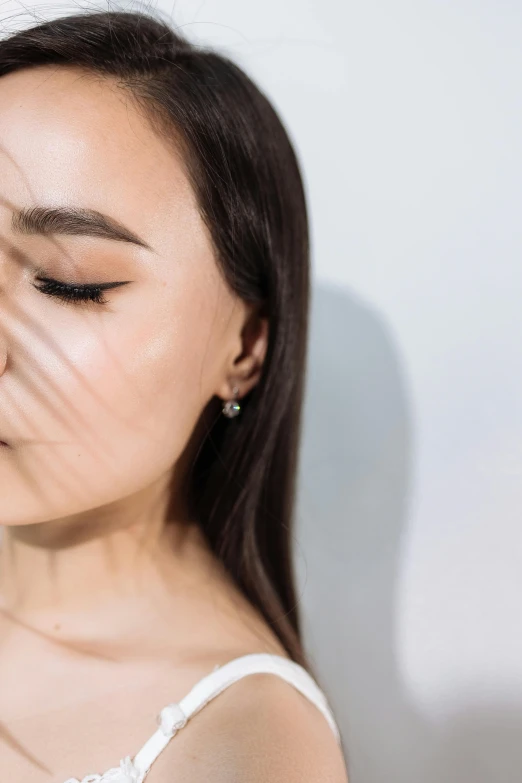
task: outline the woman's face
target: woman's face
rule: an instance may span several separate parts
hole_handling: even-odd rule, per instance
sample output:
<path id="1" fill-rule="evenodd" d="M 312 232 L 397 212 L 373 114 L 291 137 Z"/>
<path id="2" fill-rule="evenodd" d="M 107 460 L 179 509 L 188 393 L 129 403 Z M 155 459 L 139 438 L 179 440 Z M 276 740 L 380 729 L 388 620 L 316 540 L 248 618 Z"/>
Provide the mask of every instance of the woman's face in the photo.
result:
<path id="1" fill-rule="evenodd" d="M 248 307 L 229 290 L 219 273 L 209 239 L 179 157 L 152 130 L 127 97 L 115 86 L 74 69 L 47 66 L 17 72 L 0 79 L 0 438 L 9 445 L 0 447 L 0 525 L 17 525 L 68 518 L 127 498 L 166 477 L 182 455 L 205 407 L 214 395 L 227 399 L 238 377 L 234 360 L 242 353 L 242 329 L 249 317 Z M 37 233 L 39 226 L 19 216 L 36 207 L 70 208 L 95 211 L 119 227 L 119 239 L 109 238 L 98 226 L 95 237 L 55 218 L 53 233 Z M 36 288 L 45 285 L 37 276 L 80 285 L 126 281 L 124 285 L 102 292 L 107 304 L 64 302 Z M 256 380 L 238 384 L 242 397 Z M 139 240 L 124 241 L 131 231 Z"/>

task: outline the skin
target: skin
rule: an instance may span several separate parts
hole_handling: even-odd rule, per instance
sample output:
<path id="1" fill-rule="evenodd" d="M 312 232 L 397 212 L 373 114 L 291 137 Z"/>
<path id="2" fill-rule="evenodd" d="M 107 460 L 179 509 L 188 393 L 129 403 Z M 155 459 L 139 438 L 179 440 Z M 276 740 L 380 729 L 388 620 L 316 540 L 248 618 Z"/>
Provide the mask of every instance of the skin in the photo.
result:
<path id="1" fill-rule="evenodd" d="M 2 544 L 0 551 L 0 746 L 3 778 L 36 783 L 99 771 L 116 764 L 115 747 L 131 754 L 151 734 L 151 717 L 165 704 L 181 697 L 216 664 L 249 652 L 285 652 L 266 624 L 242 598 L 211 553 L 186 509 L 183 481 L 201 437 L 203 419 L 216 399 L 229 400 L 236 385 L 241 399 L 258 383 L 267 346 L 268 323 L 226 287 L 181 160 L 117 86 L 71 68 L 42 66 L 0 78 L 0 438 L 9 444 L 0 450 Z M 140 236 L 152 249 L 99 237 L 17 234 L 10 223 L 14 211 L 36 205 L 87 207 L 108 214 Z M 70 283 L 132 281 L 105 294 L 109 304 L 84 306 L 55 300 L 34 288 L 37 265 L 49 277 Z M 164 523 L 170 486 L 174 497 L 168 526 Z M 103 718 L 97 707 L 111 703 L 113 711 Z M 131 717 L 118 729 L 121 712 Z"/>

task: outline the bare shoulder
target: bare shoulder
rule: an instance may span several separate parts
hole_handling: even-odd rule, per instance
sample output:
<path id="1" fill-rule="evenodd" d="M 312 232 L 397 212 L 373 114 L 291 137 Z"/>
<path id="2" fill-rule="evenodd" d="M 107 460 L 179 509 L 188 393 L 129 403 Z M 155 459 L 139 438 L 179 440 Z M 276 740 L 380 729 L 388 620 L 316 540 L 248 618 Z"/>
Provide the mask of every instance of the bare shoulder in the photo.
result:
<path id="1" fill-rule="evenodd" d="M 209 778 L 216 783 L 348 783 L 345 760 L 342 751 L 330 726 L 320 710 L 293 686 L 278 676 L 264 673 L 257 673 L 244 677 L 230 686 L 195 715 L 164 751 L 150 771 L 148 783 L 208 783 Z"/>

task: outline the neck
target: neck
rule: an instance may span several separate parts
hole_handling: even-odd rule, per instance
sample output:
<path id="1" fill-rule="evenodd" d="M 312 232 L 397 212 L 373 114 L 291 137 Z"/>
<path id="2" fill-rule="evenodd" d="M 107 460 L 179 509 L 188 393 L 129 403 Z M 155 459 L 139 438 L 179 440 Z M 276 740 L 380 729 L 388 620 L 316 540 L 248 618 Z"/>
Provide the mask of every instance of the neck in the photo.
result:
<path id="1" fill-rule="evenodd" d="M 136 623 L 151 622 L 156 612 L 175 601 L 194 575 L 196 563 L 202 563 L 209 558 L 201 530 L 181 513 L 165 523 L 166 495 L 155 486 L 113 505 L 71 517 L 34 524 L 2 528 L 0 547 L 0 610 L 4 618 L 51 636 L 75 638 L 124 638 L 126 631 L 136 627 Z"/>

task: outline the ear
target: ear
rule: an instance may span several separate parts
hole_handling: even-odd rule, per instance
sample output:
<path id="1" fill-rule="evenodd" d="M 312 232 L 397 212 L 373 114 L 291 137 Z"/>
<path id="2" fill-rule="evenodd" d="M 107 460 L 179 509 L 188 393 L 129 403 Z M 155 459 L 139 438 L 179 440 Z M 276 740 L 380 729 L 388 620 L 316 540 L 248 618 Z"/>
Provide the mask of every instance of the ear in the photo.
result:
<path id="1" fill-rule="evenodd" d="M 268 346 L 269 322 L 263 306 L 257 305 L 244 305 L 246 315 L 238 338 L 239 346 L 231 355 L 229 365 L 226 369 L 226 376 L 217 394 L 224 400 L 232 399 L 234 386 L 240 389 L 235 399 L 239 400 L 246 396 L 258 383 L 261 375 Z"/>

